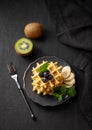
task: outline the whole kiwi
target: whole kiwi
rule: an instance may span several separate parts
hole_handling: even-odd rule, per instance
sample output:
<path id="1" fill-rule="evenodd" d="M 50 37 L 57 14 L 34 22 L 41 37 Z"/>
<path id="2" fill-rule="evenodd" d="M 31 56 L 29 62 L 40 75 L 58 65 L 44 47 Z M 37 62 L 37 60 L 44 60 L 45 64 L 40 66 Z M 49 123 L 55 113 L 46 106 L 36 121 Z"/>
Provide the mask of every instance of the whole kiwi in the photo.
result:
<path id="1" fill-rule="evenodd" d="M 43 32 L 43 28 L 41 24 L 37 22 L 34 22 L 26 24 L 24 28 L 24 32 L 25 36 L 32 39 L 36 39 L 42 36 Z"/>

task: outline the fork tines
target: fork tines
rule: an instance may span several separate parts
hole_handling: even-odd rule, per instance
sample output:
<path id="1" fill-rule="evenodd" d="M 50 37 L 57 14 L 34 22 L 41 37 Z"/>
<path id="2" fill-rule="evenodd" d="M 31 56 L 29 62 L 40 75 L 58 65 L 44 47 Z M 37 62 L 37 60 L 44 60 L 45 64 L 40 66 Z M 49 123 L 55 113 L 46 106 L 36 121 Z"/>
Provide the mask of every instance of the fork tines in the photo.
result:
<path id="1" fill-rule="evenodd" d="M 17 73 L 16 72 L 16 70 L 12 62 L 9 64 L 7 64 L 7 67 L 10 75 Z"/>

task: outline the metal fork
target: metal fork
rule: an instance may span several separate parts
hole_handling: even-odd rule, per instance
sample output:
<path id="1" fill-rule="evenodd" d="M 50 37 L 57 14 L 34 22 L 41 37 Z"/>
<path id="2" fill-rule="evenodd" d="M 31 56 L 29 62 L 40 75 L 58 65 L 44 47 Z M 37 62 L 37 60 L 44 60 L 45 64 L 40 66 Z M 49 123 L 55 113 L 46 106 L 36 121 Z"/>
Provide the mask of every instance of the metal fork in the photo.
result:
<path id="1" fill-rule="evenodd" d="M 15 68 L 13 64 L 14 63 L 9 63 L 11 64 L 7 64 L 7 67 L 10 75 L 12 79 L 14 79 L 21 94 L 24 100 L 24 101 L 26 104 L 28 108 L 31 115 L 32 119 L 35 119 L 35 116 L 32 111 L 31 107 L 30 107 L 28 102 L 22 90 L 18 81 L 18 76 Z"/>

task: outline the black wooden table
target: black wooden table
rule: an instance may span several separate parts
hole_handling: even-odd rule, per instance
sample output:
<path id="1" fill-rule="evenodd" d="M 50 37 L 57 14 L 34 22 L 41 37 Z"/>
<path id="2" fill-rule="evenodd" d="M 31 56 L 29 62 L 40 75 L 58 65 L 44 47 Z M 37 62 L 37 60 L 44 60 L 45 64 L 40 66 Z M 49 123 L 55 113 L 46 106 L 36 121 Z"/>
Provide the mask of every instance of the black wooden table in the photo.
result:
<path id="1" fill-rule="evenodd" d="M 29 64 L 30 63 L 36 59 L 43 56 L 50 56 L 54 55 L 65 60 L 71 64 L 75 59 L 78 53 L 75 49 L 65 46 L 58 41 L 55 34 L 55 27 L 53 23 L 50 18 L 49 13 L 45 4 L 45 0 L 28 0 L 23 1 L 15 0 L 17 1 L 11 0 L 6 2 L 2 1 L 0 4 L 0 130 L 56 130 L 60 129 L 67 130 L 92 130 L 83 116 L 80 112 L 79 108 L 79 104 L 80 96 L 78 96 L 70 101 L 69 101 L 64 104 L 57 107 L 49 108 L 45 108 L 34 103 L 30 100 L 30 104 L 34 113 L 36 114 L 37 120 L 33 121 L 30 116 L 29 112 L 17 88 L 15 83 L 10 77 L 7 70 L 6 65 L 8 63 L 11 61 L 14 63 L 17 69 L 21 86 L 23 85 L 23 75 L 25 70 Z M 28 57 L 23 57 L 19 56 L 15 53 L 14 46 L 16 40 L 22 37 L 25 37 L 23 30 L 26 23 L 35 22 L 39 22 L 43 25 L 44 29 L 44 35 L 41 39 L 37 40 L 32 40 L 34 44 L 34 50 L 32 54 Z"/>

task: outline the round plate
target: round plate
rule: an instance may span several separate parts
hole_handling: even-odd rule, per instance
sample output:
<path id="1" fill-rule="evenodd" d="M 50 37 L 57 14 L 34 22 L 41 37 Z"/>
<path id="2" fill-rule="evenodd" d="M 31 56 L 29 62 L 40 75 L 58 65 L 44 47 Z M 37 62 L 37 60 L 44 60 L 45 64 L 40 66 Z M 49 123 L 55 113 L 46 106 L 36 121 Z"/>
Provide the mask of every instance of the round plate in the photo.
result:
<path id="1" fill-rule="evenodd" d="M 39 104 L 43 106 L 56 106 L 63 103 L 69 99 L 70 97 L 71 96 L 66 96 L 66 98 L 65 98 L 61 101 L 59 101 L 52 96 L 47 95 L 45 96 L 41 95 L 43 94 L 37 94 L 34 90 L 33 92 L 32 88 L 33 90 L 31 77 L 32 75 L 32 68 L 35 67 L 36 67 L 36 62 L 37 62 L 41 63 L 43 60 L 47 61 L 51 62 L 49 61 L 58 62 L 58 66 L 63 65 L 61 66 L 65 66 L 68 65 L 69 67 L 69 64 L 65 62 L 65 61 L 54 56 L 45 56 L 40 58 L 39 58 L 30 64 L 29 65 L 25 71 L 24 73 L 23 80 L 23 87 L 27 94 L 30 99 L 34 102 Z"/>

